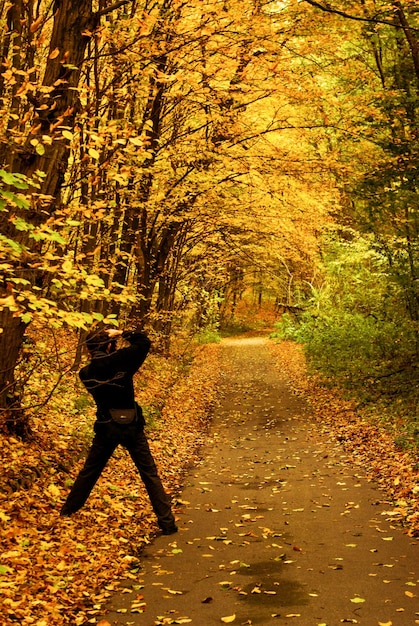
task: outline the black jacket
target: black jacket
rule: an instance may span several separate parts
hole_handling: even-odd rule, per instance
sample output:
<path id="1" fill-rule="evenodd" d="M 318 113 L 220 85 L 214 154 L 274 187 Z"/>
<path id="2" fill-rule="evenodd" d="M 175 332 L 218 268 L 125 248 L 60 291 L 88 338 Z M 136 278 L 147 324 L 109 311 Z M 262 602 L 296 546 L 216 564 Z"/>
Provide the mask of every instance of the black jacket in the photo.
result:
<path id="1" fill-rule="evenodd" d="M 119 409 L 132 408 L 136 407 L 133 380 L 133 376 L 143 363 L 150 349 L 151 342 L 144 333 L 136 331 L 131 332 L 125 331 L 122 336 L 130 343 L 129 347 L 123 348 L 109 354 L 102 351 L 95 352 L 89 364 L 81 369 L 79 373 L 80 378 L 86 388 L 93 397 L 97 406 L 97 421 L 106 421 L 110 419 L 109 409 Z M 138 416 L 142 422 L 141 415 Z"/>

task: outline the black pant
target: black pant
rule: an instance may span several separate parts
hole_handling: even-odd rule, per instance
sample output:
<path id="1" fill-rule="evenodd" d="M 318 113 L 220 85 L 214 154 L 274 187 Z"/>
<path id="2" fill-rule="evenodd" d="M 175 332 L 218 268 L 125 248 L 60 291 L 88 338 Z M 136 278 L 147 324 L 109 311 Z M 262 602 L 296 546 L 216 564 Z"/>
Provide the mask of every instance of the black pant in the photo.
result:
<path id="1" fill-rule="evenodd" d="M 158 475 L 156 465 L 150 450 L 148 442 L 142 428 L 136 423 L 128 425 L 122 425 L 111 422 L 107 423 L 95 422 L 95 436 L 84 465 L 73 485 L 65 503 L 62 508 L 61 515 L 70 515 L 80 509 L 86 502 L 95 484 L 117 446 L 121 444 L 127 449 L 139 472 L 147 491 L 154 511 L 158 519 L 158 524 L 162 529 L 169 528 L 175 524 L 169 500 Z"/>

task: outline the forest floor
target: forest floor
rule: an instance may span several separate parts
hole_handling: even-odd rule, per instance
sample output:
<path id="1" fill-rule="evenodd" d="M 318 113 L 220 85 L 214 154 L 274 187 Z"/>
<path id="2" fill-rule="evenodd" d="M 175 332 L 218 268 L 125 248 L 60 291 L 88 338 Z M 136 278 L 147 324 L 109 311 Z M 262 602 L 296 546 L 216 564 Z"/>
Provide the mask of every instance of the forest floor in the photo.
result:
<path id="1" fill-rule="evenodd" d="M 99 626 L 146 626 L 193 623 L 197 626 L 225 623 L 267 626 L 290 622 L 300 626 L 336 626 L 341 623 L 389 626 L 419 625 L 419 543 L 413 530 L 401 524 L 400 502 L 396 506 L 385 484 L 400 485 L 407 473 L 408 458 L 386 451 L 394 466 L 386 480 L 384 465 L 380 474 L 374 464 L 387 464 L 382 457 L 386 440 L 358 422 L 359 440 L 347 445 L 356 424 L 348 406 L 328 395 L 328 419 L 318 410 L 322 399 L 310 397 L 308 379 L 304 376 L 298 351 L 292 345 L 271 346 L 265 338 L 252 337 L 223 341 L 220 366 L 223 376 L 219 398 L 208 440 L 202 450 L 200 462 L 189 473 L 177 505 L 179 532 L 176 536 L 158 538 L 142 552 L 139 569 L 122 582 L 123 591 L 113 596 Z M 297 386 L 304 394 L 290 391 L 290 375 L 293 367 Z M 278 362 L 285 359 L 289 368 L 278 372 Z M 381 487 L 371 478 L 379 476 Z M 315 409 L 310 400 L 319 400 Z"/>
<path id="2" fill-rule="evenodd" d="M 143 406 L 164 395 L 162 414 L 149 421 L 148 436 L 163 480 L 172 495 L 179 520 L 179 535 L 157 538 L 155 520 L 147 498 L 128 457 L 121 449 L 112 459 L 84 509 L 67 520 L 57 515 L 90 439 L 93 409 L 79 400 L 72 409 L 68 399 L 81 390 L 69 382 L 34 422 L 34 437 L 28 444 L 2 435 L 0 453 L 4 471 L 1 478 L 0 539 L 0 624 L 47 626 L 94 624 L 142 625 L 192 623 L 203 626 L 211 623 L 266 624 L 295 620 L 301 626 L 347 623 L 394 626 L 419 623 L 419 579 L 417 549 L 419 530 L 419 481 L 417 460 L 394 446 L 393 437 L 379 422 L 365 421 L 340 393 L 320 386 L 307 375 L 300 347 L 288 342 L 275 343 L 255 336 L 199 347 L 193 363 L 180 375 L 152 358 L 137 384 L 137 394 Z M 87 432 L 84 438 L 74 438 L 74 428 Z M 106 606 L 114 611 L 104 616 Z"/>

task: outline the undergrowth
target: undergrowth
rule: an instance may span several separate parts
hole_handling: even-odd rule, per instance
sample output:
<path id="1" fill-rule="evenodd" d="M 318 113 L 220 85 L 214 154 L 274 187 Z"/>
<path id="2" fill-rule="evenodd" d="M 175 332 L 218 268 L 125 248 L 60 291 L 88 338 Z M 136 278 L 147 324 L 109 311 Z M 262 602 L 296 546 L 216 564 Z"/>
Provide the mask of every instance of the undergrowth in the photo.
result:
<path id="1" fill-rule="evenodd" d="M 306 359 L 308 372 L 320 377 L 325 387 L 339 387 L 346 398 L 354 400 L 359 407 L 378 417 L 382 423 L 393 435 L 398 446 L 419 452 L 419 367 L 417 362 L 415 329 L 410 323 L 398 324 L 394 321 L 380 322 L 375 318 L 356 313 L 334 311 L 331 315 L 315 315 L 307 311 L 298 321 L 285 313 L 270 336 L 276 340 L 291 340 L 301 344 Z"/>

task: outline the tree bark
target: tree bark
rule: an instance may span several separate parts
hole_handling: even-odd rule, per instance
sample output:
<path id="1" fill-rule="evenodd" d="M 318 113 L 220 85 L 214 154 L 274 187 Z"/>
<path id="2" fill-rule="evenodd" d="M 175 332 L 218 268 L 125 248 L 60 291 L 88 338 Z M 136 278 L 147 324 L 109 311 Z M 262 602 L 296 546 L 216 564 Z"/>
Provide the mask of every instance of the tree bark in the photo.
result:
<path id="1" fill-rule="evenodd" d="M 410 26 L 405 13 L 401 4 L 398 0 L 393 4 L 396 8 L 396 14 L 402 28 L 411 53 L 411 55 L 415 73 L 417 86 L 417 91 L 419 88 L 419 43 L 415 35 L 414 30 Z"/>
<path id="2" fill-rule="evenodd" d="M 78 104 L 78 87 L 87 44 L 98 18 L 92 11 L 92 0 L 54 0 L 54 20 L 49 49 L 49 54 L 43 81 L 38 93 L 32 100 L 34 111 L 32 129 L 23 148 L 10 155 L 8 164 L 10 171 L 31 176 L 38 170 L 45 173 L 40 193 L 52 197 L 49 206 L 37 206 L 34 193 L 31 211 L 25 211 L 21 216 L 34 225 L 42 224 L 54 211 L 59 204 L 59 195 L 68 163 L 69 150 L 67 141 L 62 135 L 62 127 L 73 128 L 75 115 Z M 20 412 L 20 402 L 14 374 L 25 331 L 25 324 L 6 307 L 0 313 L 1 328 L 0 339 L 0 409 L 3 421 L 17 434 L 24 436 L 28 431 L 28 426 Z M 41 139 L 44 134 L 50 136 L 53 141 L 44 145 L 45 150 L 43 155 L 36 151 L 31 142 L 35 137 Z M 37 253 L 37 244 L 28 238 L 27 233 L 21 233 L 21 237 L 14 237 L 26 245 L 31 253 Z M 11 288 L 4 280 L 0 285 L 0 298 L 7 297 Z M 1 228 L 2 232 L 11 227 L 3 222 Z M 28 273 L 36 281 L 36 270 Z M 19 421 L 15 418 L 19 412 Z"/>
<path id="3" fill-rule="evenodd" d="M 0 327 L 4 330 L 0 334 L 0 353 L 1 357 L 0 374 L 0 430 L 10 432 L 25 438 L 29 433 L 29 427 L 26 419 L 21 410 L 19 392 L 15 378 L 15 369 L 23 339 L 26 326 L 19 317 L 15 317 L 9 308 L 4 308 L 0 313 Z"/>
<path id="4" fill-rule="evenodd" d="M 77 0 L 56 0 L 54 7 L 54 22 L 49 49 L 48 59 L 40 93 L 33 101 L 35 110 L 31 133 L 27 138 L 24 150 L 13 155 L 12 171 L 31 176 L 38 170 L 45 173 L 40 193 L 51 196 L 52 200 L 52 208 L 57 205 L 60 190 L 67 167 L 69 152 L 68 141 L 62 135 L 62 127 L 73 128 L 79 100 L 77 89 L 87 44 L 96 24 L 95 15 L 92 11 L 92 0 L 81 2 Z M 38 154 L 31 143 L 33 139 L 47 134 L 53 138 L 51 145 L 46 144 L 44 154 Z M 42 221 L 41 217 L 34 222 Z"/>

